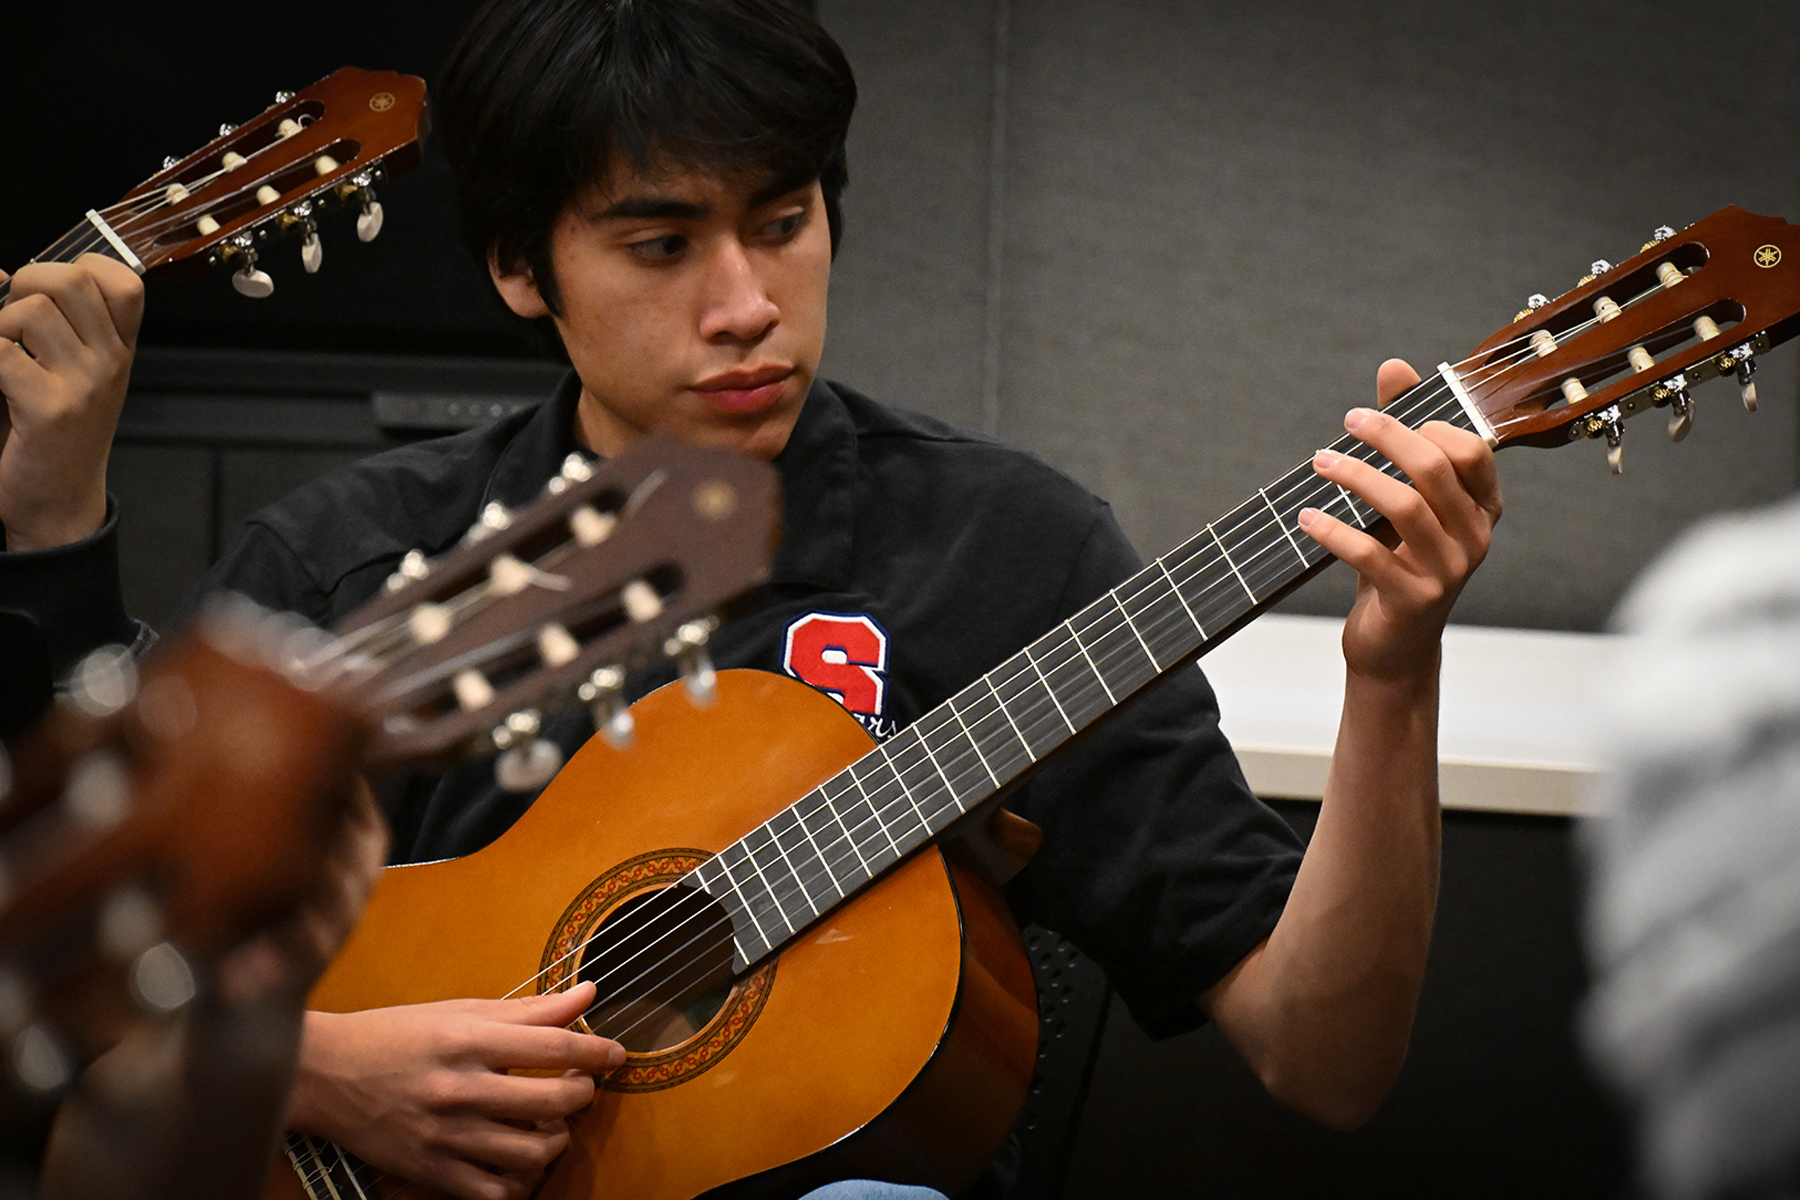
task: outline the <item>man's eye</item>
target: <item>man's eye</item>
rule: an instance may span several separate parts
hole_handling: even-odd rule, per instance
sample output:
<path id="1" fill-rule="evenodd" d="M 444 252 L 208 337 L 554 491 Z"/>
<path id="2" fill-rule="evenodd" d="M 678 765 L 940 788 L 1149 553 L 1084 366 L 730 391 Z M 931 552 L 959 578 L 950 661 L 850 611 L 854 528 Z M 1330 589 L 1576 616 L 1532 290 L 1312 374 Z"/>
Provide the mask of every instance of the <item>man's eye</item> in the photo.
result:
<path id="1" fill-rule="evenodd" d="M 764 227 L 766 235 L 777 240 L 789 238 L 798 233 L 806 224 L 806 213 L 797 212 L 776 219 Z"/>
<path id="2" fill-rule="evenodd" d="M 673 234 L 632 243 L 627 248 L 632 254 L 646 260 L 657 261 L 673 257 L 686 247 L 687 241 L 685 237 Z"/>

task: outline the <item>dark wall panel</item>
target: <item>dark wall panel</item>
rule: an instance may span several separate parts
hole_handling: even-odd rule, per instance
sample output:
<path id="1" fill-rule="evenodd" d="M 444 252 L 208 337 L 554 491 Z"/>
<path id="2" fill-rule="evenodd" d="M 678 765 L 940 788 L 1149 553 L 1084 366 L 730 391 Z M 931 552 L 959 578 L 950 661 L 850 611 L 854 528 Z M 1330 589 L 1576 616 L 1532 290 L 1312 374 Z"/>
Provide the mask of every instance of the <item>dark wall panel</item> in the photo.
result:
<path id="1" fill-rule="evenodd" d="M 1161 552 L 1335 435 L 1343 409 L 1368 398 L 1375 364 L 1396 353 L 1425 368 L 1464 356 L 1538 290 L 1553 296 L 1574 283 L 1594 257 L 1627 258 L 1657 224 L 1684 225 L 1727 203 L 1800 218 L 1800 174 L 1793 168 L 1800 117 L 1800 16 L 1769 0 L 1696 13 L 1680 3 L 1495 6 L 1258 4 L 988 0 L 952 22 L 928 6 L 823 3 L 822 17 L 842 38 L 865 83 L 857 162 L 896 153 L 890 130 L 904 130 L 904 162 L 935 168 L 901 189 L 851 187 L 857 232 L 837 266 L 832 367 L 873 392 L 968 422 L 969 399 L 915 386 L 979 378 L 981 363 L 969 338 L 946 335 L 941 312 L 963 322 L 974 256 L 998 251 L 983 289 L 997 308 L 997 428 L 1108 496 L 1143 549 Z M 1510 512 L 1493 555 L 1456 614 L 1464 622 L 1596 629 L 1624 584 L 1672 533 L 1702 513 L 1767 500 L 1796 486 L 1797 379 L 1792 348 L 1765 363 L 1763 412 L 1746 418 L 1727 384 L 1705 387 L 1694 437 L 1670 448 L 1654 415 L 1629 426 L 1626 477 L 1609 478 L 1597 444 L 1503 458 Z M 965 224 L 944 227 L 962 262 L 917 285 L 931 319 L 911 320 L 906 299 L 878 293 L 923 235 L 918 204 L 946 174 L 964 188 L 995 164 L 976 131 L 995 106 L 971 87 L 971 26 L 997 19 L 1003 155 L 988 198 L 1000 206 L 980 248 Z M 1334 571 L 1295 603 L 1328 612 L 1348 599 L 1348 573 Z"/>

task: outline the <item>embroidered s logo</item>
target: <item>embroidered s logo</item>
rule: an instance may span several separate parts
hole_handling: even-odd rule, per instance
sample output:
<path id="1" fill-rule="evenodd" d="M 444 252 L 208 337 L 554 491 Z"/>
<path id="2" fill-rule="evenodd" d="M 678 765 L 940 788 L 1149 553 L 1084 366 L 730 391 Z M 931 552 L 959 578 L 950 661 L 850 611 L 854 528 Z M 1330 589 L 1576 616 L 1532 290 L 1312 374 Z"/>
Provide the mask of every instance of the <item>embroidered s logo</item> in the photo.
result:
<path id="1" fill-rule="evenodd" d="M 868 614 L 813 612 L 790 620 L 784 632 L 781 666 L 788 674 L 830 695 L 867 724 L 880 721 L 886 711 L 889 640 L 887 632 Z"/>

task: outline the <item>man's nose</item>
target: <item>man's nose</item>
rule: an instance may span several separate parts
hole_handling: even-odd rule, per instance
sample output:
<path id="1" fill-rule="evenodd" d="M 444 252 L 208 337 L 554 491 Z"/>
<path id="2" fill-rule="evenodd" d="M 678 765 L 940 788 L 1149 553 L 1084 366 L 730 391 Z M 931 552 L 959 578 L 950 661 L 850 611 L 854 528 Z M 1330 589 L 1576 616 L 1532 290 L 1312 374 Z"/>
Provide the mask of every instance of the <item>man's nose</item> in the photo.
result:
<path id="1" fill-rule="evenodd" d="M 769 294 L 755 262 L 742 242 L 731 238 L 718 248 L 710 265 L 699 331 L 706 340 L 726 339 L 751 342 L 764 335 L 780 321 L 780 309 Z"/>

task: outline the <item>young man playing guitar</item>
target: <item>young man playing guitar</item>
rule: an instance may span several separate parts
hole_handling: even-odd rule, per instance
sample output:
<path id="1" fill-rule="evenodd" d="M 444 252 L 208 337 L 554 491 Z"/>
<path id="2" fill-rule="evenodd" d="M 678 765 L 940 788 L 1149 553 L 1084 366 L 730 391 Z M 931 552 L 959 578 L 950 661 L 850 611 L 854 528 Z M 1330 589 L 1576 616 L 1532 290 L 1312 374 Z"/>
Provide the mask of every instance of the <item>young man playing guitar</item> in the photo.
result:
<path id="1" fill-rule="evenodd" d="M 765 605 L 721 628 L 713 646 L 718 664 L 787 672 L 839 696 L 877 738 L 893 732 L 1123 578 L 1138 562 L 1103 503 L 1030 457 L 817 380 L 855 86 L 839 49 L 813 21 L 782 0 L 497 0 L 477 17 L 452 59 L 437 104 L 471 243 L 512 311 L 553 323 L 576 370 L 542 409 L 456 438 L 397 451 L 319 482 L 257 517 L 207 580 L 326 624 L 377 588 L 408 548 L 450 545 L 490 499 L 513 505 L 535 493 L 571 449 L 609 456 L 651 429 L 772 459 L 783 474 L 785 538 Z M 1217 726 L 1215 701 L 1198 670 L 1178 671 L 1125 715 L 1041 771 L 1011 802 L 1045 831 L 1042 848 L 1008 893 L 1021 912 L 1068 935 L 1102 965 L 1142 1025 L 1165 1036 L 1214 1019 L 1279 1100 L 1332 1127 L 1354 1127 L 1373 1114 L 1402 1063 L 1429 942 L 1439 864 L 1435 740 L 1440 636 L 1455 596 L 1485 553 L 1501 504 L 1490 450 L 1475 436 L 1441 424 L 1414 431 L 1374 409 L 1352 410 L 1345 428 L 1403 468 L 1411 486 L 1354 459 L 1321 452 L 1313 468 L 1389 518 L 1387 543 L 1309 509 L 1292 536 L 1312 538 L 1360 572 L 1357 600 L 1345 628 L 1346 704 L 1324 802 L 1305 858 L 1282 821 L 1250 795 Z M 565 1145 L 564 1119 L 623 1056 L 613 1043 L 564 1031 L 587 997 L 466 1001 L 309 1018 L 289 1120 L 382 1168 L 465 1197 L 517 1197 Z M 0 377 L 15 428 L 0 458 L 0 516 L 15 554 L 0 561 L 0 607 L 28 607 L 43 579 L 110 571 L 102 471 L 141 301 L 128 270 L 89 258 L 71 267 L 22 269 L 0 323 Z M 527 804 L 473 770 L 413 781 L 387 804 L 401 861 L 466 854 L 500 834 Z M 134 636 L 114 599 L 61 621 L 63 642 Z M 547 729 L 569 751 L 593 732 L 580 712 Z M 1418 379 L 1393 360 L 1376 377 L 1384 402 Z"/>

